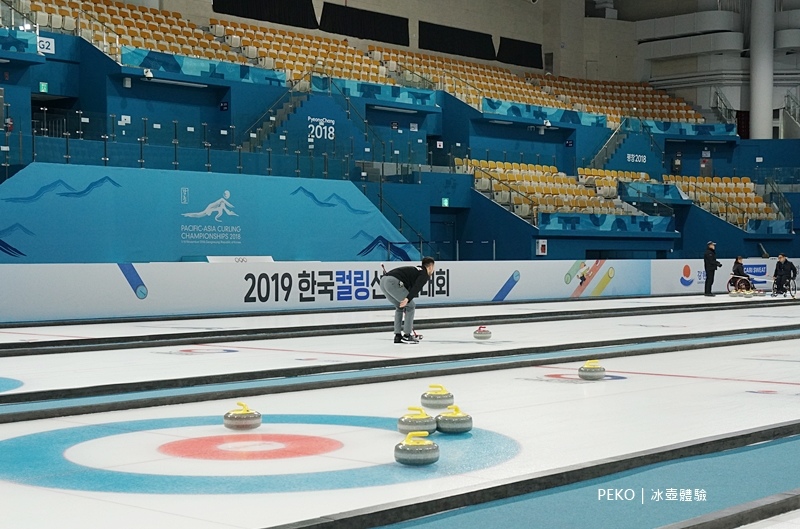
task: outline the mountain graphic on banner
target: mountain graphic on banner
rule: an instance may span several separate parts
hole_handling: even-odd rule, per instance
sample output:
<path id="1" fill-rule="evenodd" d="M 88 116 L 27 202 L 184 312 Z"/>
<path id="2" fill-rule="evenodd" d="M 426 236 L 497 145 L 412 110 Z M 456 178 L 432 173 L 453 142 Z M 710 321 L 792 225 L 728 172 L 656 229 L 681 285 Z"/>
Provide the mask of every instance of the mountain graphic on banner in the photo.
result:
<path id="1" fill-rule="evenodd" d="M 2 199 L 6 202 L 19 203 L 29 203 L 36 202 L 47 194 L 60 188 L 65 188 L 70 191 L 74 192 L 75 189 L 62 180 L 57 180 L 47 185 L 42 187 L 33 195 L 26 197 L 15 197 Z"/>
<path id="2" fill-rule="evenodd" d="M 383 256 L 384 255 L 389 254 L 391 260 L 406 261 L 410 261 L 412 260 L 408 253 L 402 248 L 399 245 L 390 243 L 384 236 L 378 236 L 366 247 L 362 251 L 357 254 L 360 256 L 365 256 L 377 249 L 381 250 Z M 411 243 L 403 243 L 404 245 Z"/>
<path id="3" fill-rule="evenodd" d="M 97 189 L 107 184 L 110 184 L 116 187 L 120 187 L 122 186 L 109 177 L 106 176 L 89 184 L 83 191 L 63 192 L 57 193 L 59 196 L 73 198 L 82 198 L 87 196 Z"/>

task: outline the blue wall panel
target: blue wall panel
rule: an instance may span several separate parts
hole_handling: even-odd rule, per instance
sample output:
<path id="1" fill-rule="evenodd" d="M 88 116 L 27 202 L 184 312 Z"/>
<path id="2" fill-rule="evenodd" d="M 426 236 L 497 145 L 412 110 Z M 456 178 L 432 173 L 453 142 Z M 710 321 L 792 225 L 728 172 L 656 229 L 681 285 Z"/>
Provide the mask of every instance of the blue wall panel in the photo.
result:
<path id="1" fill-rule="evenodd" d="M 430 226 L 430 209 L 429 205 L 430 186 L 424 185 L 385 184 L 381 185 L 372 182 L 358 184 L 358 188 L 366 190 L 366 194 L 392 225 L 402 232 L 405 238 L 411 241 L 418 241 L 421 235 L 423 240 L 427 241 L 431 239 Z"/>
<path id="2" fill-rule="evenodd" d="M 490 241 L 496 248 L 496 256 L 498 260 L 528 260 L 534 255 L 535 243 L 538 232 L 531 224 L 510 213 L 502 207 L 479 193 L 473 192 L 473 198 L 469 214 L 464 220 L 461 233 L 461 240 L 482 241 Z M 461 259 L 487 259 L 487 249 L 481 245 L 462 245 L 460 255 Z"/>
<path id="3" fill-rule="evenodd" d="M 387 259 L 387 241 L 400 242 L 406 240 L 351 182 L 188 172 L 41 164 L 37 162 L 0 185 L 0 263 L 177 261 L 188 256 L 225 255 L 268 255 L 280 260 L 367 261 Z M 419 260 L 419 252 L 412 247 L 395 244 L 391 250 L 393 259 Z"/>
<path id="4" fill-rule="evenodd" d="M 471 129 L 470 148 L 474 159 L 482 159 L 530 163 L 546 165 L 558 165 L 560 161 L 568 166 L 566 142 L 573 130 L 567 129 L 549 130 L 543 135 L 538 134 L 538 130 L 528 130 L 527 126 L 518 124 L 506 125 L 483 120 L 473 120 Z"/>
<path id="5" fill-rule="evenodd" d="M 671 164 L 680 151 L 681 155 L 681 173 L 685 175 L 701 175 L 701 159 L 704 159 L 703 154 L 708 154 L 713 166 L 713 174 L 720 176 L 734 176 L 743 174 L 737 163 L 735 154 L 737 147 L 735 142 L 710 143 L 706 141 L 695 141 L 688 139 L 684 141 L 665 141 L 666 174 L 671 172 Z"/>
<path id="6" fill-rule="evenodd" d="M 613 132 L 611 129 L 603 127 L 577 127 L 572 137 L 574 154 L 576 166 L 573 174 L 577 173 L 577 167 L 589 167 L 592 161 L 595 156 L 605 144 Z"/>

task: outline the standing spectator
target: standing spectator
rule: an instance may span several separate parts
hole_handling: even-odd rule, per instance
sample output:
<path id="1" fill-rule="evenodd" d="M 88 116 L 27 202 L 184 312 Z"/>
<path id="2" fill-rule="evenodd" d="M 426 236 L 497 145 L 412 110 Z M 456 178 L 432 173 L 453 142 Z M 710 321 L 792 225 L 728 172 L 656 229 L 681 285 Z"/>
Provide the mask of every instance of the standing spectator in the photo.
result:
<path id="1" fill-rule="evenodd" d="M 707 248 L 704 255 L 704 266 L 706 274 L 705 287 L 705 296 L 713 297 L 712 288 L 716 269 L 722 267 L 722 265 L 716 258 L 715 247 L 716 243 L 712 241 L 707 241 Z"/>
<path id="2" fill-rule="evenodd" d="M 392 269 L 381 278 L 380 286 L 387 299 L 395 306 L 394 329 L 395 336 L 394 343 L 419 343 L 413 332 L 413 323 L 415 312 L 415 298 L 434 272 L 435 262 L 432 257 L 424 257 L 421 262 L 421 266 L 408 266 Z"/>
<path id="3" fill-rule="evenodd" d="M 782 253 L 778 255 L 778 260 L 773 278 L 775 282 L 775 288 L 773 293 L 773 297 L 781 294 L 786 295 L 786 287 L 789 281 L 795 279 L 797 275 L 797 269 L 791 261 L 787 260 L 785 254 Z"/>

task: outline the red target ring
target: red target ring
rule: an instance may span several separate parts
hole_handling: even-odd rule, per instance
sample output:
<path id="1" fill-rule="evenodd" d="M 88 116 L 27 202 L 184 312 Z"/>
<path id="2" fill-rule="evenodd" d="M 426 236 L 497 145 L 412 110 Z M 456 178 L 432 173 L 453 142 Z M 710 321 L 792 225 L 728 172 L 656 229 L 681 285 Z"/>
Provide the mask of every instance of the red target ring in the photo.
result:
<path id="1" fill-rule="evenodd" d="M 171 456 L 185 458 L 211 460 L 260 460 L 281 459 L 319 455 L 340 449 L 344 444 L 334 439 L 313 436 L 282 434 L 237 434 L 196 438 L 177 441 L 161 445 L 158 450 L 162 453 Z"/>

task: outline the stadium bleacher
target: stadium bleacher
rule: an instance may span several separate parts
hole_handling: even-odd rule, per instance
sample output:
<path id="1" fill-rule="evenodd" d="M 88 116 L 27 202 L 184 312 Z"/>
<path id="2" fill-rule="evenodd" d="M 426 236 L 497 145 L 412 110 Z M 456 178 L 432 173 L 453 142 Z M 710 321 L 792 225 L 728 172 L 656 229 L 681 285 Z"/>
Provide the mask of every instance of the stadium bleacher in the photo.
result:
<path id="1" fill-rule="evenodd" d="M 484 97 L 498 100 L 607 115 L 610 128 L 618 127 L 624 116 L 634 115 L 643 119 L 692 123 L 703 123 L 704 119 L 686 103 L 646 84 L 564 78 L 529 72 L 523 78 L 507 68 L 471 61 L 370 44 L 367 50 L 361 50 L 340 39 L 220 18 L 210 18 L 207 25 L 199 25 L 186 19 L 178 12 L 108 0 L 93 2 L 71 0 L 33 1 L 24 0 L 21 7 L 40 26 L 79 34 L 119 61 L 121 47 L 125 46 L 191 57 L 255 65 L 269 69 L 286 70 L 289 81 L 297 81 L 312 70 L 335 77 L 382 84 L 412 84 L 420 78 L 429 83 L 430 87 L 448 92 L 478 109 Z"/>

